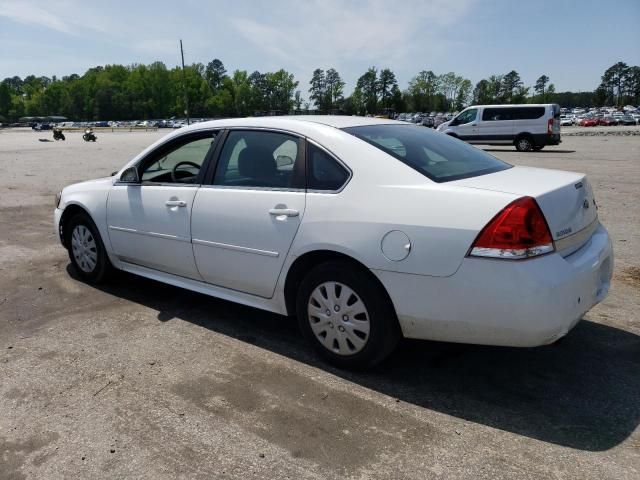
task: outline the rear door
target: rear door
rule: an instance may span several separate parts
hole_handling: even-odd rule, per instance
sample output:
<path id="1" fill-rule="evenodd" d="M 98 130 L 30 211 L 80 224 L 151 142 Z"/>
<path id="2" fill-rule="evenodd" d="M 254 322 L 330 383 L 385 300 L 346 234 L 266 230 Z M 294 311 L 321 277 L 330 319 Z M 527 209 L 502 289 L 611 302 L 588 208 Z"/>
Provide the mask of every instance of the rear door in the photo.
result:
<path id="1" fill-rule="evenodd" d="M 215 170 L 196 195 L 192 215 L 192 236 L 193 250 L 198 270 L 207 283 L 267 298 L 272 297 L 278 277 L 305 211 L 305 158 L 304 139 L 284 132 L 264 130 L 233 129 L 229 131 L 219 156 Z"/>

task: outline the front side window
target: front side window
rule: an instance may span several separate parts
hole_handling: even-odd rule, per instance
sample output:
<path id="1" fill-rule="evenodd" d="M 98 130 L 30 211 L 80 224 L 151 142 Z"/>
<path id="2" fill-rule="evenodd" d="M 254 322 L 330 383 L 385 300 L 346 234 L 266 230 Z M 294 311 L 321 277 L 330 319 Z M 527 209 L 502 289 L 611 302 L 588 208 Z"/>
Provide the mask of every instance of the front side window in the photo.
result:
<path id="1" fill-rule="evenodd" d="M 507 169 L 512 166 L 487 153 L 464 142 L 452 138 L 447 135 L 417 126 L 388 124 L 389 125 L 377 125 L 350 127 L 343 130 L 361 139 L 408 165 L 432 180 L 438 182 L 442 182 L 477 176 Z"/>
<path id="2" fill-rule="evenodd" d="M 336 191 L 342 188 L 349 178 L 349 172 L 325 151 L 308 142 L 307 169 L 307 186 L 309 190 Z"/>
<path id="3" fill-rule="evenodd" d="M 161 151 L 155 154 L 142 164 L 141 175 L 142 182 L 167 183 L 195 183 L 205 159 L 215 140 L 215 134 L 207 133 L 196 137 L 188 140 L 179 142 L 179 144 L 168 147 L 161 147 Z"/>
<path id="4" fill-rule="evenodd" d="M 300 140 L 294 136 L 277 132 L 253 131 L 234 131 L 230 132 L 220 155 L 214 179 L 214 185 L 237 187 L 292 188 L 302 188 L 304 184 L 304 171 L 300 176 L 299 172 L 300 147 Z"/>
<path id="5" fill-rule="evenodd" d="M 477 109 L 470 109 L 465 111 L 458 115 L 456 119 L 456 123 L 460 125 L 469 123 L 475 120 L 477 115 Z"/>

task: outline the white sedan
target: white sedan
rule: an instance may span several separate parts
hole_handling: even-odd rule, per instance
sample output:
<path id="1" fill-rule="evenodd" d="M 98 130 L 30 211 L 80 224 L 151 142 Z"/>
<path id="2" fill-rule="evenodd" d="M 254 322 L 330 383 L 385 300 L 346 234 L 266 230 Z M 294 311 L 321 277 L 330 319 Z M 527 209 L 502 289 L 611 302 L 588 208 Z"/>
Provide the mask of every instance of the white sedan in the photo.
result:
<path id="1" fill-rule="evenodd" d="M 113 176 L 68 186 L 56 197 L 55 228 L 79 276 L 89 282 L 101 282 L 113 268 L 235 302 L 286 315 L 297 315 L 302 331 L 325 358 L 342 367 L 368 367 L 382 360 L 394 349 L 400 337 L 456 342 L 526 347 L 549 344 L 564 336 L 588 310 L 608 295 L 614 258 L 608 233 L 599 222 L 592 189 L 584 174 L 513 166 L 449 136 L 406 123 L 373 118 L 316 116 L 234 119 L 205 122 L 173 132 L 139 154 Z"/>

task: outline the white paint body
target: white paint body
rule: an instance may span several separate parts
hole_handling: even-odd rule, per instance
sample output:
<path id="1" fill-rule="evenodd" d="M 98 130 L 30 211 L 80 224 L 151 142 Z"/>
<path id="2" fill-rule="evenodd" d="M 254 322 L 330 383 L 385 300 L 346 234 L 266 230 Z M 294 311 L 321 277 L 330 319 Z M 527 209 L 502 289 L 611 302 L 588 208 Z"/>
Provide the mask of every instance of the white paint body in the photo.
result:
<path id="1" fill-rule="evenodd" d="M 57 232 L 64 209 L 75 204 L 88 212 L 99 229 L 111 262 L 116 268 L 216 297 L 287 315 L 284 288 L 291 264 L 302 255 L 319 250 L 341 253 L 361 263 L 379 279 L 390 297 L 405 337 L 493 345 L 532 346 L 550 343 L 567 333 L 590 308 L 607 296 L 612 272 L 613 255 L 607 231 L 599 224 L 591 188 L 583 174 L 519 167 L 456 181 L 436 183 L 382 151 L 343 131 L 342 127 L 402 122 L 348 117 L 270 117 L 205 122 L 173 132 L 134 158 L 115 176 L 65 187 L 55 217 Z M 340 159 L 352 172 L 352 178 L 338 194 L 267 189 L 217 188 L 213 185 L 165 186 L 123 185 L 117 181 L 122 172 L 171 139 L 194 131 L 244 127 L 285 130 L 314 141 Z M 522 261 L 497 260 L 467 257 L 467 253 L 481 229 L 508 204 L 524 195 L 533 196 L 543 211 L 557 247 L 554 253 Z M 300 212 L 297 216 L 275 217 L 268 212 L 278 204 Z M 186 208 L 169 208 L 164 202 L 178 199 L 187 203 Z"/>

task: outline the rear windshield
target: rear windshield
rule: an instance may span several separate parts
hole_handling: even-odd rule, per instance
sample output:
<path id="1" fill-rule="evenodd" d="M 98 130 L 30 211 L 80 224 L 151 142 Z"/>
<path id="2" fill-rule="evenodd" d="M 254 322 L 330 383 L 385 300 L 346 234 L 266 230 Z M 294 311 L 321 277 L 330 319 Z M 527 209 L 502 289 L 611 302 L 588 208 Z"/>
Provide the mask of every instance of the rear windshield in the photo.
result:
<path id="1" fill-rule="evenodd" d="M 435 182 L 445 182 L 487 174 L 511 168 L 510 165 L 477 148 L 442 133 L 436 132 L 421 126 L 388 124 L 384 125 L 363 126 L 343 128 L 345 131 L 369 143 L 413 168 Z"/>

